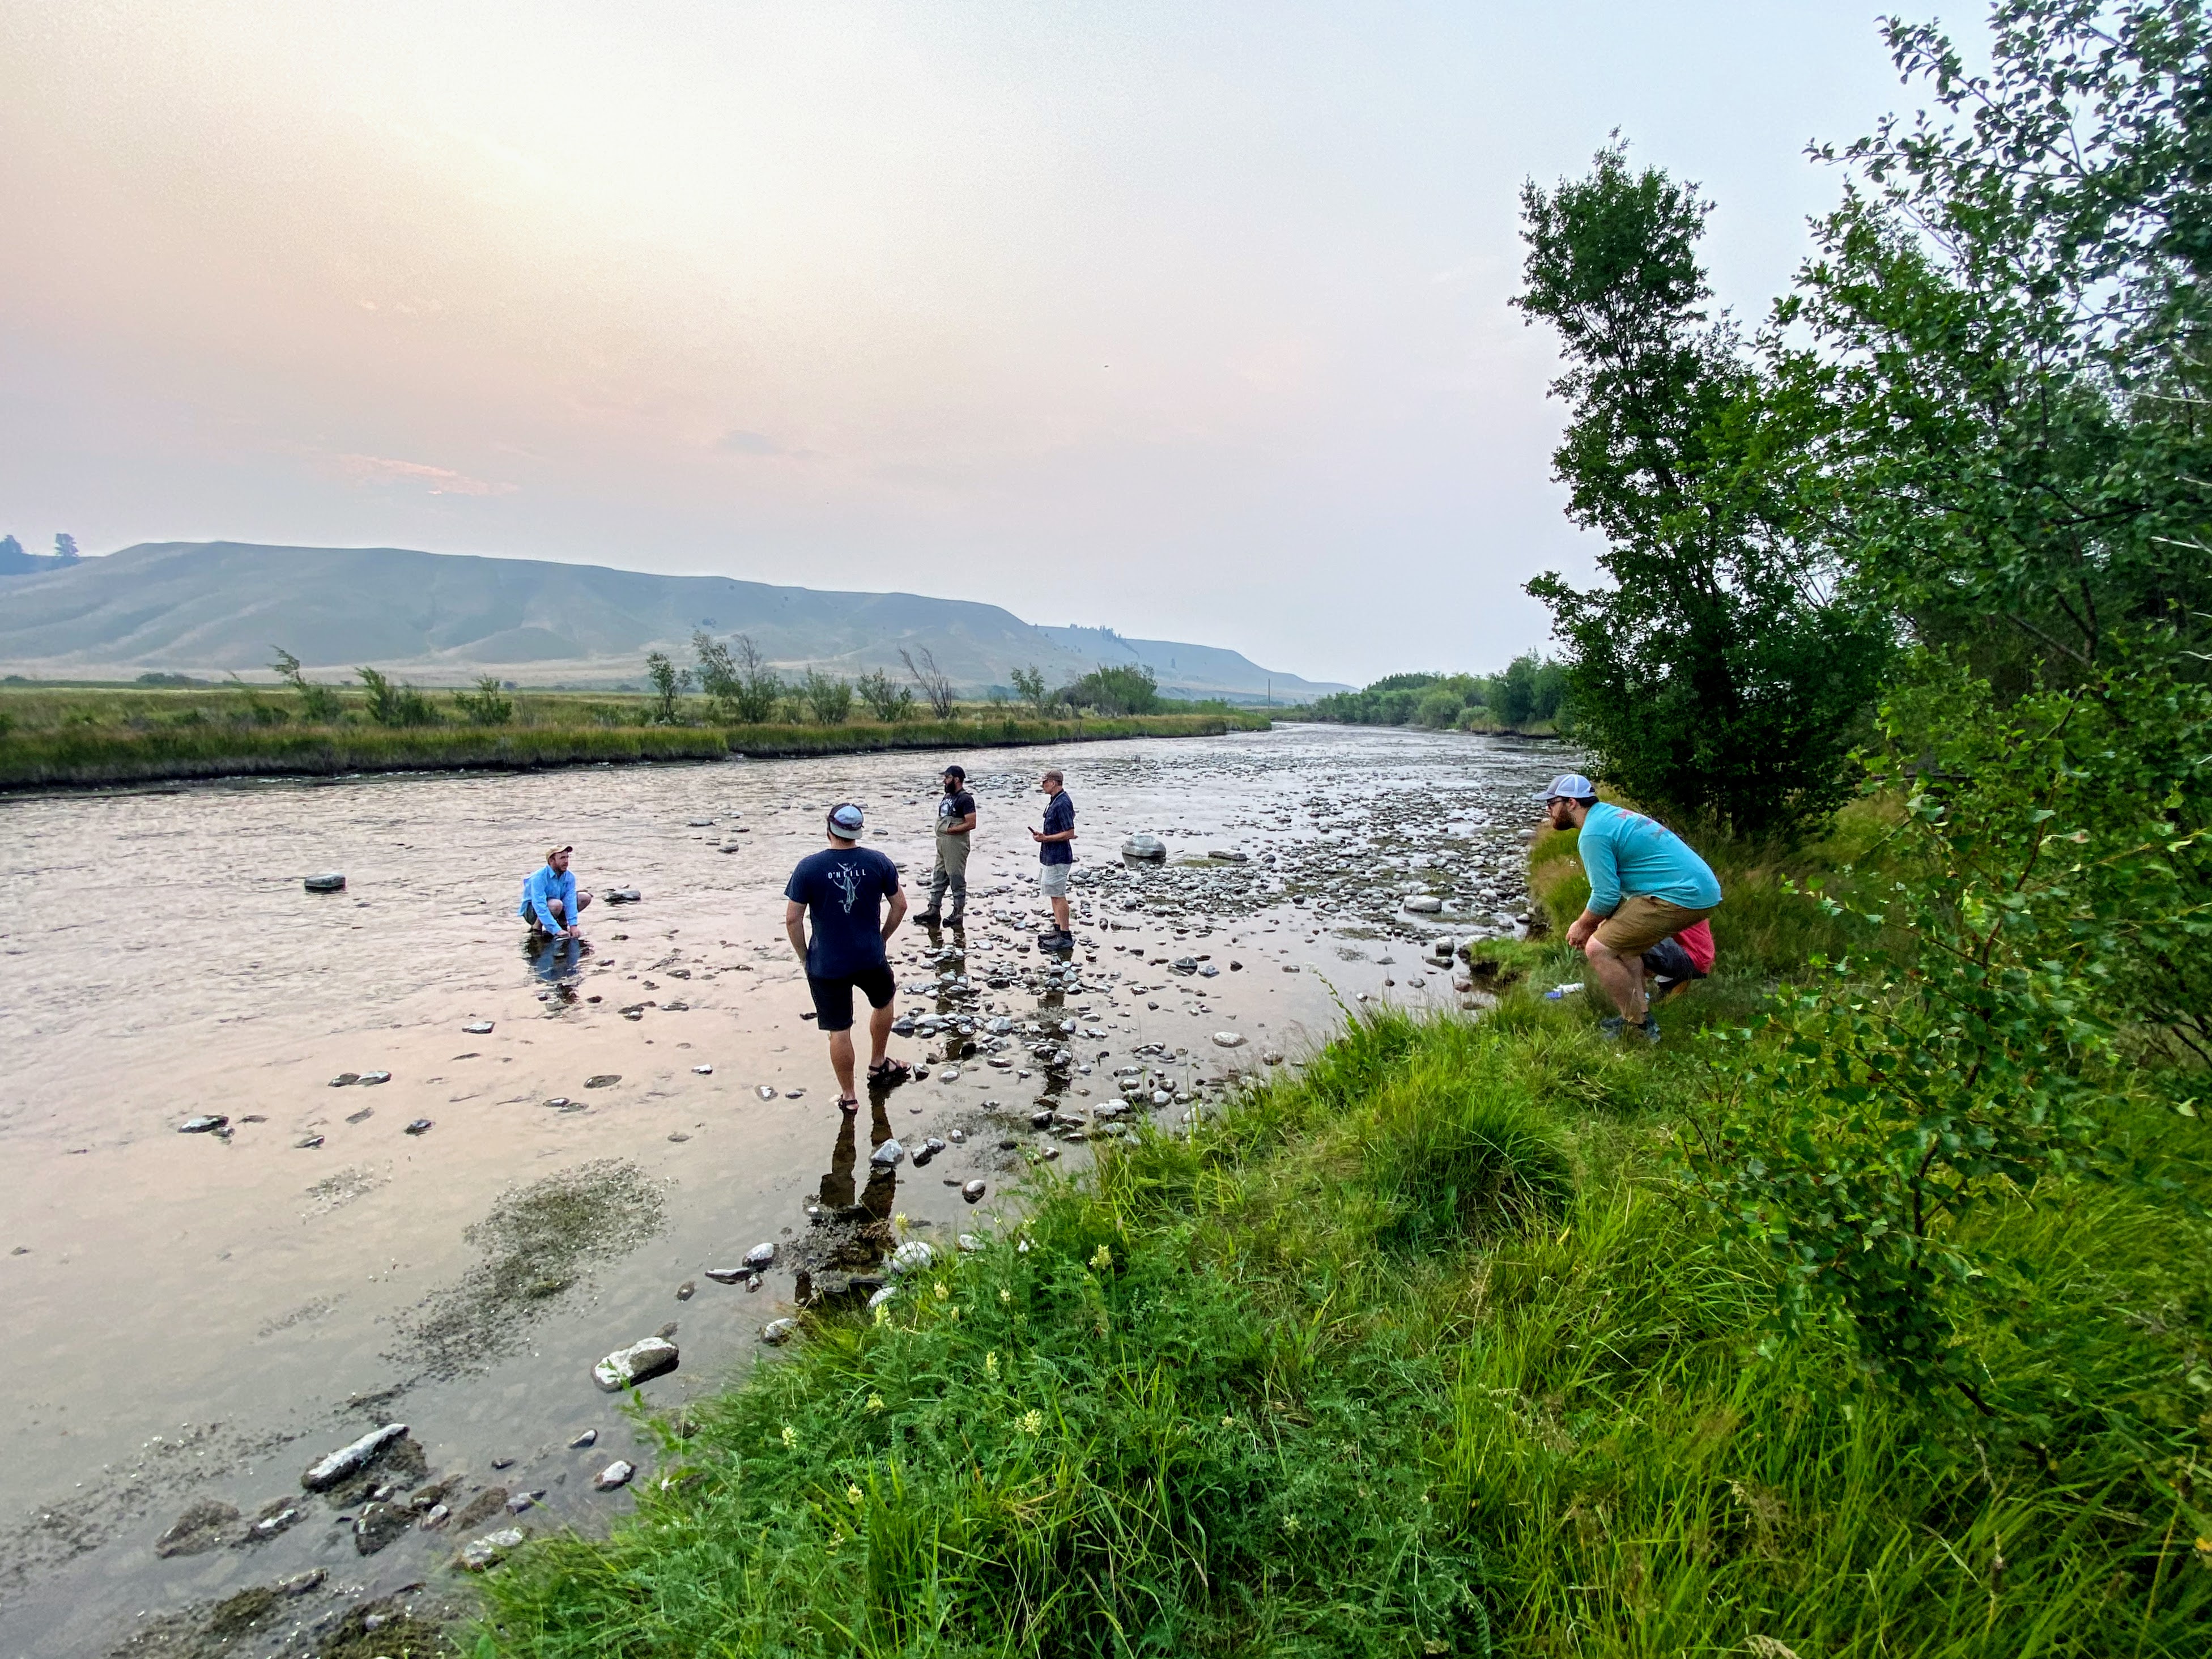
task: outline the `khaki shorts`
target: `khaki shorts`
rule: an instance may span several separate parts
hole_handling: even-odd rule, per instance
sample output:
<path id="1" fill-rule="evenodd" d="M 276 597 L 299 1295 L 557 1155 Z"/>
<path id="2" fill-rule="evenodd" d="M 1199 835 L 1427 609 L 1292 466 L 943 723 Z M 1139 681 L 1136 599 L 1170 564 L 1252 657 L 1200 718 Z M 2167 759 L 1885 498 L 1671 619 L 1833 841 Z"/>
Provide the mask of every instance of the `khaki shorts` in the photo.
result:
<path id="1" fill-rule="evenodd" d="M 1626 896 L 1611 916 L 1603 921 L 1593 935 L 1604 947 L 1620 956 L 1636 956 L 1711 914 L 1717 906 L 1692 909 L 1650 896 Z"/>
<path id="2" fill-rule="evenodd" d="M 1066 897 L 1069 895 L 1072 864 L 1042 864 L 1040 867 L 1040 892 L 1045 898 Z"/>

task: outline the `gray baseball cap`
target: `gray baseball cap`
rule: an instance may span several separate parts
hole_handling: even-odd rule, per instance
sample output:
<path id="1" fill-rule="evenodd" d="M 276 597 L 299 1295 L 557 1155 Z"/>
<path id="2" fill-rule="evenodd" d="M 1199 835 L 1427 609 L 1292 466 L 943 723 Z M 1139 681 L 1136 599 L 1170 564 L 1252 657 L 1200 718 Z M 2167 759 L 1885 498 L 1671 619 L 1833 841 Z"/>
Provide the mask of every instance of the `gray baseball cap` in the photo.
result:
<path id="1" fill-rule="evenodd" d="M 830 823 L 839 830 L 848 835 L 855 835 L 862 830 L 864 823 L 864 816 L 860 806 L 851 803 L 843 803 L 834 809 L 830 815 Z"/>
<path id="2" fill-rule="evenodd" d="M 1577 774 L 1564 774 L 1555 777 L 1547 789 L 1534 795 L 1531 799 L 1538 803 L 1546 803 L 1552 799 L 1562 798 L 1582 800 L 1596 799 L 1598 791 L 1589 779 Z"/>

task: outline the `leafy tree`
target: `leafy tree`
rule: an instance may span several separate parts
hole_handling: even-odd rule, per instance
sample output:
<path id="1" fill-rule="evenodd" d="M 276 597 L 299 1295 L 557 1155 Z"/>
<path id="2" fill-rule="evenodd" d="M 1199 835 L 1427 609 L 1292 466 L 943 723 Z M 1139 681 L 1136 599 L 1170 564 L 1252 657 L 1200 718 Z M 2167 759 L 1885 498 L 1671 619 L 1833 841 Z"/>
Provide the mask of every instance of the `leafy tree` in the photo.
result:
<path id="1" fill-rule="evenodd" d="M 1011 678 L 1015 692 L 1028 702 L 1040 717 L 1048 716 L 1056 699 L 1048 687 L 1046 677 L 1039 668 L 1033 665 L 1012 671 Z"/>
<path id="2" fill-rule="evenodd" d="M 1422 695 L 1415 710 L 1415 721 L 1422 726 L 1439 730 L 1449 729 L 1456 723 L 1462 708 L 1467 706 L 1460 691 L 1448 686 L 1439 686 Z"/>
<path id="3" fill-rule="evenodd" d="M 286 683 L 291 685 L 301 699 L 301 718 L 307 723 L 327 724 L 335 722 L 341 717 L 343 704 L 337 689 L 306 679 L 299 658 L 283 647 L 271 646 L 276 656 L 270 667 Z"/>
<path id="4" fill-rule="evenodd" d="M 748 635 L 738 634 L 725 645 L 702 630 L 692 635 L 699 683 L 719 718 L 754 725 L 773 719 L 784 690 L 780 677 L 768 665 Z"/>
<path id="5" fill-rule="evenodd" d="M 403 681 L 395 681 L 373 667 L 362 666 L 356 671 L 365 690 L 367 711 L 372 720 L 380 725 L 395 727 L 418 727 L 436 725 L 439 718 L 434 705 L 419 688 Z"/>
<path id="6" fill-rule="evenodd" d="M 653 689 L 653 702 L 649 718 L 653 724 L 675 724 L 678 718 L 678 699 L 691 684 L 690 670 L 678 667 L 664 652 L 650 651 L 646 660 L 647 678 Z"/>
<path id="7" fill-rule="evenodd" d="M 1523 190 L 1526 289 L 1512 303 L 1558 330 L 1569 367 L 1551 388 L 1572 411 L 1554 465 L 1571 491 L 1570 517 L 1603 535 L 1608 586 L 1578 591 L 1552 572 L 1529 583 L 1570 648 L 1568 672 L 1580 736 L 1597 754 L 1605 775 L 1638 799 L 1681 816 L 1725 819 L 1753 836 L 1786 831 L 1826 816 L 1850 790 L 1845 757 L 1863 729 L 1890 647 L 1885 625 L 1842 589 L 1838 564 L 1804 509 L 1789 459 L 1814 436 L 1817 412 L 1773 386 L 1746 360 L 1732 325 L 1708 319 L 1709 286 L 1694 250 L 1710 206 L 1658 169 L 1633 172 L 1620 142 L 1600 151 L 1588 179 Z"/>
<path id="8" fill-rule="evenodd" d="M 75 536 L 67 532 L 57 532 L 54 540 L 54 560 L 60 564 L 70 564 L 77 562 L 81 556 Z"/>
<path id="9" fill-rule="evenodd" d="M 929 647 L 901 646 L 898 649 L 899 657 L 936 719 L 941 721 L 951 719 L 955 706 L 955 693 L 951 678 L 939 669 Z"/>
<path id="10" fill-rule="evenodd" d="M 453 695 L 456 708 L 470 723 L 486 726 L 502 725 L 511 722 L 515 709 L 512 700 L 502 695 L 502 684 L 496 675 L 478 676 L 470 690 L 456 690 Z"/>
<path id="11" fill-rule="evenodd" d="M 799 687 L 799 696 L 813 720 L 824 725 L 842 724 L 849 718 L 854 697 L 853 687 L 848 681 L 824 674 L 817 669 L 809 667 Z"/>
<path id="12" fill-rule="evenodd" d="M 1157 712 L 1162 702 L 1152 670 L 1142 665 L 1101 665 L 1059 693 L 1055 701 L 1112 715 L 1133 715 Z"/>
<path id="13" fill-rule="evenodd" d="M 888 723 L 897 723 L 910 717 L 915 704 L 911 688 L 896 685 L 883 670 L 878 669 L 859 678 L 855 688 L 860 698 L 878 720 Z"/>

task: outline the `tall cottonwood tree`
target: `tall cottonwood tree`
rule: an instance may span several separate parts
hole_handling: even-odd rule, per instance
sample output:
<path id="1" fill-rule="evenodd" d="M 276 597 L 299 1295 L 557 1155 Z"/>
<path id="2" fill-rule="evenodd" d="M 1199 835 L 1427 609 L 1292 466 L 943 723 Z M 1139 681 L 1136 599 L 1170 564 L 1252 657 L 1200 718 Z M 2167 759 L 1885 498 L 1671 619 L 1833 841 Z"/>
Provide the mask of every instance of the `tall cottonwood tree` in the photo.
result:
<path id="1" fill-rule="evenodd" d="M 1554 469 L 1571 492 L 1569 516 L 1606 539 L 1599 561 L 1612 585 L 1580 590 L 1551 572 L 1529 583 L 1566 645 L 1577 737 L 1595 752 L 1606 779 L 1650 806 L 1760 836 L 1788 833 L 1828 814 L 1852 787 L 1846 757 L 1868 715 L 1890 646 L 1887 629 L 1844 588 L 1790 458 L 1805 452 L 1824 411 L 1759 370 L 1726 319 L 1709 317 L 1710 287 L 1695 251 L 1710 205 L 1659 169 L 1632 170 L 1619 140 L 1600 151 L 1587 179 L 1523 189 L 1526 289 L 1512 303 L 1558 331 L 1568 367 L 1551 388 L 1571 410 Z"/>

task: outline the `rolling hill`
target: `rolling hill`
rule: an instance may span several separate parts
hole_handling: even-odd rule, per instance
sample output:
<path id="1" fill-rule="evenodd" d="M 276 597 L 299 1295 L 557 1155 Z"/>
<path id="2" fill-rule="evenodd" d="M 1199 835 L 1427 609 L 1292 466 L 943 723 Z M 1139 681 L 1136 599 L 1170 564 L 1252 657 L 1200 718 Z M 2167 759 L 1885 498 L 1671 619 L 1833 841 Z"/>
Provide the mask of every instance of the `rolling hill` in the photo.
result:
<path id="1" fill-rule="evenodd" d="M 846 676 L 879 668 L 899 672 L 898 647 L 927 647 L 957 684 L 970 691 L 1008 684 L 1012 669 L 1033 664 L 1060 684 L 1102 663 L 1143 662 L 1170 696 L 1257 700 L 1297 701 L 1342 688 L 1261 667 L 1231 650 L 1170 641 L 1126 640 L 1105 629 L 1036 628 L 996 605 L 906 594 L 833 592 L 713 577 L 665 576 L 598 567 L 381 548 L 335 549 L 218 542 L 143 544 L 64 567 L 0 577 L 0 672 L 45 678 L 132 678 L 143 672 L 264 675 L 273 646 L 281 645 L 325 675 L 367 664 L 432 684 L 489 672 L 526 684 L 610 684 L 638 678 L 646 652 L 659 648 L 688 660 L 692 631 L 748 635 L 769 660 L 786 672 L 816 666 Z"/>

